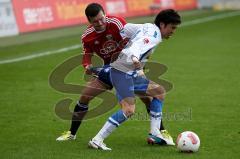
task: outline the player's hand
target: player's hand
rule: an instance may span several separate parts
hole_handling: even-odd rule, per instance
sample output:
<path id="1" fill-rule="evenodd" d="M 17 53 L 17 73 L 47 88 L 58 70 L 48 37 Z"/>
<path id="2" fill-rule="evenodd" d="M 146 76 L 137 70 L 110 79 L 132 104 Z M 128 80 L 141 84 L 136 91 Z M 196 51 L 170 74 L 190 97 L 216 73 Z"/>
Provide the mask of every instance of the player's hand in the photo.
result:
<path id="1" fill-rule="evenodd" d="M 89 65 L 85 67 L 85 73 L 88 75 L 94 74 L 93 73 L 91 68 L 94 66 L 91 65 Z"/>
<path id="2" fill-rule="evenodd" d="M 137 57 L 133 56 L 132 58 L 133 64 L 136 70 L 137 69 L 141 69 L 141 62 L 139 61 Z"/>
<path id="3" fill-rule="evenodd" d="M 91 65 L 90 65 L 86 67 L 86 72 L 85 70 L 86 74 L 91 75 L 98 75 L 99 74 L 102 69 L 103 71 L 103 67 L 94 67 Z"/>
<path id="4" fill-rule="evenodd" d="M 138 77 L 139 76 L 145 76 L 145 74 L 143 70 L 143 69 L 139 70 L 137 72 Z"/>
<path id="5" fill-rule="evenodd" d="M 105 68 L 101 67 L 91 67 L 90 70 L 93 74 L 97 75 Z"/>

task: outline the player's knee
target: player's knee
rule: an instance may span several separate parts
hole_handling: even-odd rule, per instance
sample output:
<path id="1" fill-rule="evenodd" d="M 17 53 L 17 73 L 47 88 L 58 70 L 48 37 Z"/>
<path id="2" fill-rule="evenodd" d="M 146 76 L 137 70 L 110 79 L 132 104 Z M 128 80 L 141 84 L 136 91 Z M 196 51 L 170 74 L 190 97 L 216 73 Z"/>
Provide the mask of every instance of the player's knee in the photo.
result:
<path id="1" fill-rule="evenodd" d="M 134 114 L 135 110 L 135 99 L 131 97 L 123 99 L 120 103 L 121 106 L 123 111 L 127 117 L 129 117 Z"/>
<path id="2" fill-rule="evenodd" d="M 157 96 L 156 97 L 156 98 L 162 101 L 165 99 L 165 94 L 161 94 Z"/>
<path id="3" fill-rule="evenodd" d="M 135 110 L 136 109 L 133 109 L 129 108 L 131 109 L 126 109 L 125 111 L 125 115 L 128 117 L 132 116 L 134 114 Z"/>
<path id="4" fill-rule="evenodd" d="M 132 116 L 135 112 L 135 105 L 123 105 L 122 107 L 123 111 L 127 117 L 128 117 Z"/>
<path id="5" fill-rule="evenodd" d="M 165 99 L 166 92 L 164 87 L 160 86 L 159 86 L 156 92 L 155 98 L 156 98 L 162 101 Z"/>
<path id="6" fill-rule="evenodd" d="M 166 92 L 165 88 L 162 86 L 153 82 L 149 84 L 147 92 L 150 96 L 154 97 L 160 100 L 164 100 Z"/>

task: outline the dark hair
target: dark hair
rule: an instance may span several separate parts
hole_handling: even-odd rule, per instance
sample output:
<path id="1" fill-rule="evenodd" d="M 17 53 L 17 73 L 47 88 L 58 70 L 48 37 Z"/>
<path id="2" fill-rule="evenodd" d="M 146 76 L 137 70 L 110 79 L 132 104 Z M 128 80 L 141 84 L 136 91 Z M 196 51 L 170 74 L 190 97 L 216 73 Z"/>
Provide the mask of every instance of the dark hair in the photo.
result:
<path id="1" fill-rule="evenodd" d="M 163 10 L 159 13 L 158 14 L 155 19 L 154 23 L 159 27 L 161 26 L 159 26 L 161 22 L 165 24 L 165 25 L 170 24 L 180 24 L 181 22 L 181 18 L 180 16 L 175 10 L 171 9 L 165 9 L 167 10 Z"/>
<path id="2" fill-rule="evenodd" d="M 100 4 L 96 3 L 92 3 L 88 5 L 85 10 L 85 14 L 88 20 L 90 20 L 90 17 L 95 17 L 101 10 L 104 14 L 104 9 L 103 8 Z"/>

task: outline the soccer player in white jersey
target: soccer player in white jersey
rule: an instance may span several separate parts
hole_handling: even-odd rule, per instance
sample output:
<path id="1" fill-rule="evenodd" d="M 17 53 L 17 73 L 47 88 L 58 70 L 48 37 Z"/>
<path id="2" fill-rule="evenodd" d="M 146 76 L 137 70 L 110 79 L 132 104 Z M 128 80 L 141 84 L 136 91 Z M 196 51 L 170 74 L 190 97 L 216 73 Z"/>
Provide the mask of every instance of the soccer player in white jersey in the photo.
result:
<path id="1" fill-rule="evenodd" d="M 89 24 L 87 28 L 84 32 L 81 39 L 82 41 L 83 55 L 82 64 L 87 74 L 92 74 L 91 70 L 92 64 L 92 58 L 94 54 L 101 58 L 104 62 L 104 65 L 109 65 L 111 60 L 114 56 L 118 55 L 124 46 L 124 39 L 121 37 L 120 32 L 123 28 L 126 23 L 125 19 L 118 17 L 106 15 L 104 9 L 100 4 L 96 3 L 89 3 L 85 10 L 85 15 L 89 22 Z M 79 100 L 75 106 L 74 111 L 72 117 L 71 125 L 68 131 L 66 131 L 60 136 L 55 140 L 60 141 L 64 141 L 75 140 L 77 132 L 82 123 L 84 117 L 88 111 L 88 105 L 92 99 L 105 91 L 111 88 L 100 80 L 93 78 L 88 82 L 82 91 L 81 95 Z"/>
<path id="2" fill-rule="evenodd" d="M 134 113 L 135 109 L 135 103 L 134 84 L 141 82 L 141 90 L 148 96 L 153 97 L 150 107 L 150 134 L 148 140 L 149 143 L 154 142 L 163 142 L 169 145 L 174 145 L 173 141 L 165 138 L 159 130 L 162 112 L 163 102 L 165 95 L 165 89 L 158 84 L 146 78 L 143 71 L 144 64 L 149 56 L 149 55 L 153 53 L 153 49 L 164 39 L 168 39 L 174 33 L 178 26 L 181 22 L 181 18 L 175 10 L 171 9 L 161 11 L 155 18 L 154 24 L 149 23 L 143 24 L 126 24 L 123 29 L 121 33 L 123 37 L 131 38 L 126 47 L 122 50 L 120 54 L 116 60 L 110 64 L 112 68 L 110 71 L 111 80 L 113 85 L 116 90 L 117 97 L 122 108 L 112 115 L 93 139 L 89 141 L 89 146 L 96 149 L 111 150 L 111 148 L 107 147 L 103 142 L 118 126 L 129 118 Z"/>
<path id="3" fill-rule="evenodd" d="M 84 51 L 82 62 L 84 68 L 87 74 L 92 74 L 92 58 L 94 54 L 100 57 L 104 62 L 104 68 L 109 66 L 111 59 L 115 59 L 125 45 L 128 39 L 121 35 L 120 33 L 126 23 L 126 22 L 123 18 L 107 15 L 105 15 L 105 11 L 101 5 L 97 3 L 89 3 L 85 10 L 86 17 L 90 24 L 84 32 L 82 36 L 83 51 Z M 85 116 L 88 112 L 88 105 L 90 101 L 100 94 L 107 90 L 111 90 L 113 86 L 111 84 L 109 72 L 102 71 L 98 74 L 98 78 L 94 78 L 89 81 L 86 86 L 82 91 L 80 98 L 76 105 L 75 104 L 74 111 L 72 117 L 71 125 L 68 131 L 66 131 L 55 140 L 59 141 L 68 141 L 75 140 L 77 132 L 82 123 Z M 140 97 L 140 98 L 144 105 L 145 103 L 148 113 L 151 101 L 151 97 L 144 96 Z M 171 137 L 166 129 L 165 131 L 162 121 L 161 123 L 160 131 L 167 135 Z"/>

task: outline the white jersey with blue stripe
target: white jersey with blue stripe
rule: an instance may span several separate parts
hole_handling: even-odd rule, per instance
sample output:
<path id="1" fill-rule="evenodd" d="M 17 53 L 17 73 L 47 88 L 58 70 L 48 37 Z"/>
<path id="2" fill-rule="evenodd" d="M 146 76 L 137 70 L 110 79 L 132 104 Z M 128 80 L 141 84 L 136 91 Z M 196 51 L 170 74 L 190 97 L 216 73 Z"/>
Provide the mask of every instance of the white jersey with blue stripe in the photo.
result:
<path id="1" fill-rule="evenodd" d="M 128 38 L 130 39 L 128 43 L 124 49 L 122 50 L 117 59 L 117 60 L 110 64 L 112 67 L 123 72 L 130 74 L 135 71 L 135 68 L 133 64 L 132 59 L 133 56 L 137 57 L 142 64 L 143 67 L 145 63 L 146 62 L 149 55 L 153 53 L 153 50 L 162 40 L 161 34 L 159 28 L 154 24 L 149 23 L 141 24 L 133 24 L 129 23 L 124 26 L 124 28 L 121 32 L 122 37 L 124 38 Z"/>

